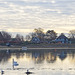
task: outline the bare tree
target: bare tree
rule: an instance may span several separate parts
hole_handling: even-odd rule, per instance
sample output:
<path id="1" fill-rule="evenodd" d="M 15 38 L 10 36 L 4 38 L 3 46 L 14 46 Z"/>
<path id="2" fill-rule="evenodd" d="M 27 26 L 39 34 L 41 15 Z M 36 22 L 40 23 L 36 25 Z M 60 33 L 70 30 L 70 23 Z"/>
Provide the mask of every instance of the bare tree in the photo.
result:
<path id="1" fill-rule="evenodd" d="M 37 37 L 37 33 L 33 32 L 35 33 L 30 33 L 31 37 L 34 38 L 32 37 Z"/>
<path id="2" fill-rule="evenodd" d="M 24 37 L 22 35 L 18 34 L 16 34 L 16 37 L 15 37 L 18 42 L 23 42 L 24 41 Z"/>
<path id="3" fill-rule="evenodd" d="M 4 41 L 7 41 L 11 39 L 11 34 L 7 33 L 9 32 L 3 31 L 1 33 L 3 37 Z"/>
<path id="4" fill-rule="evenodd" d="M 34 29 L 34 35 L 36 36 L 41 40 L 45 39 L 44 38 L 44 29 L 40 28 L 36 29 Z"/>
<path id="5" fill-rule="evenodd" d="M 75 37 L 75 30 L 70 30 L 69 33 L 69 37 L 74 39 Z"/>
<path id="6" fill-rule="evenodd" d="M 25 37 L 26 41 L 30 41 L 31 39 L 31 35 L 26 35 L 26 39 Z"/>

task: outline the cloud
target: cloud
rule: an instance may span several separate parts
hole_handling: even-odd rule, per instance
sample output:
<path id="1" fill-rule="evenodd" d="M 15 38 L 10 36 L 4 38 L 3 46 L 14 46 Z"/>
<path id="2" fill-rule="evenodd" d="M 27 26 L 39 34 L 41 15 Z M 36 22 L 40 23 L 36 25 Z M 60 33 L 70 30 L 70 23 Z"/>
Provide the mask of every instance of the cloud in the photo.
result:
<path id="1" fill-rule="evenodd" d="M 28 33 L 32 31 L 32 29 L 40 27 L 46 29 L 53 29 L 59 31 L 61 30 L 62 32 L 64 29 L 64 32 L 68 32 L 70 29 L 74 29 L 75 27 L 75 16 L 74 12 L 75 14 L 74 1 L 72 0 L 73 1 L 67 0 L 62 0 L 64 1 L 56 0 L 12 0 L 14 1 L 10 0 L 0 0 L 0 26 L 1 26 L 0 30 L 4 30 L 12 32 L 26 32 L 27 33 L 28 31 Z M 28 29 L 25 31 L 24 30 L 24 29 Z M 66 24 L 66 28 L 65 26 Z"/>
<path id="2" fill-rule="evenodd" d="M 52 0 L 51 3 L 56 3 L 54 2 L 56 1 Z"/>
<path id="3" fill-rule="evenodd" d="M 33 29 L 16 29 L 10 28 L 12 29 L 8 29 L 5 31 L 12 32 L 20 32 L 27 33 L 31 31 L 33 32 Z"/>

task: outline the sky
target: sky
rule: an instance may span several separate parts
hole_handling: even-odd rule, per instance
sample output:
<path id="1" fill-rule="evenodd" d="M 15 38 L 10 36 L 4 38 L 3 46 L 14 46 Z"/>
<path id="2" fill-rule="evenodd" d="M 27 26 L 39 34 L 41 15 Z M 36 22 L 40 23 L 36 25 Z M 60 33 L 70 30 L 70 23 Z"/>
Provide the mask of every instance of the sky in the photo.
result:
<path id="1" fill-rule="evenodd" d="M 34 32 L 32 31 L 36 28 L 43 28 L 45 32 L 48 30 L 54 30 L 58 33 L 67 33 L 71 30 L 75 29 L 75 0 L 0 0 L 0 31 L 5 31 L 9 32 L 13 34 L 19 33 L 25 35 L 29 33 Z"/>

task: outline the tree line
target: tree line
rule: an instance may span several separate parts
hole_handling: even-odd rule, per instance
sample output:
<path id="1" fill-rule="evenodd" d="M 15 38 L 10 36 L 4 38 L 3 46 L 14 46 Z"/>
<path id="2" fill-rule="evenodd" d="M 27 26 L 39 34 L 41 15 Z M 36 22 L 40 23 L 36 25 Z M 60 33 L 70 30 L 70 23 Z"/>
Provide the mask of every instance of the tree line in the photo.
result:
<path id="1" fill-rule="evenodd" d="M 35 29 L 37 28 L 35 28 L 33 33 L 31 33 L 27 35 L 26 36 L 26 40 L 29 41 L 33 38 L 36 37 L 37 37 L 41 40 L 54 40 L 58 35 L 58 33 L 56 31 L 52 30 L 48 30 L 45 32 L 44 33 L 44 29 L 40 28 Z M 70 30 L 68 34 L 68 38 L 75 39 L 75 30 Z M 64 33 L 63 33 L 64 35 L 66 34 Z M 61 32 L 61 34 L 62 34 L 62 33 Z"/>
<path id="2" fill-rule="evenodd" d="M 23 42 L 24 40 L 24 39 L 23 35 L 17 34 L 15 34 L 17 35 L 13 38 L 11 34 L 5 31 L 1 31 L 0 34 L 0 42 L 10 42 L 10 41 Z"/>
<path id="3" fill-rule="evenodd" d="M 4 41 L 9 42 L 7 41 L 16 40 L 14 41 L 18 42 L 31 41 L 32 38 L 37 37 L 42 41 L 48 40 L 46 41 L 50 40 L 48 41 L 53 40 L 57 37 L 57 32 L 53 30 L 48 30 L 45 32 L 44 33 L 44 29 L 40 28 L 35 28 L 32 33 L 29 33 L 28 36 L 27 34 L 25 38 L 24 36 L 20 34 L 15 34 L 17 35 L 13 38 L 11 34 L 5 31 L 1 31 L 0 34 L 0 41 Z M 68 34 L 69 36 L 68 37 L 72 39 L 75 39 L 75 30 L 70 30 Z"/>

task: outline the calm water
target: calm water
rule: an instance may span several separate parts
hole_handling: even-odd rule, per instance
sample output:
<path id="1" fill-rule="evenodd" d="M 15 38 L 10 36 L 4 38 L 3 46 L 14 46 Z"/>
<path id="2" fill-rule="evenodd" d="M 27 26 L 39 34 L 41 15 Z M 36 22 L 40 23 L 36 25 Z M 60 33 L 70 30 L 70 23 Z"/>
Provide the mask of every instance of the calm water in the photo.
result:
<path id="1" fill-rule="evenodd" d="M 31 73 L 32 72 L 34 73 L 29 75 L 75 75 L 75 50 L 68 50 L 64 51 L 58 50 L 54 50 L 48 51 L 50 50 L 45 51 L 47 50 L 43 50 L 41 51 L 27 51 L 29 52 L 25 51 L 27 52 L 22 51 L 24 52 L 19 51 L 11 52 L 3 51 L 5 52 L 0 51 L 0 71 L 1 69 L 4 70 L 4 75 L 9 75 L 7 74 L 12 75 L 26 75 L 25 73 L 27 69 L 30 69 Z M 18 62 L 19 65 L 14 67 L 15 69 L 16 70 L 12 70 L 12 60 L 14 57 L 14 60 Z"/>

